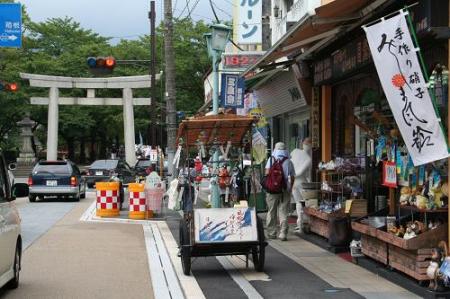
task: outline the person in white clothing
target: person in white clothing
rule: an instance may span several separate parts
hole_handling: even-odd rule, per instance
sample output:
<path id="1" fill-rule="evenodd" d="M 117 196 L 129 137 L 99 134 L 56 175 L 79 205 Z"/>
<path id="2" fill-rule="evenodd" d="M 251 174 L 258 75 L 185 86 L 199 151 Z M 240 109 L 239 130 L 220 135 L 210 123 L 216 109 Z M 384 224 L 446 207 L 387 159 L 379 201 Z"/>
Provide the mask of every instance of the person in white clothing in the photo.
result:
<path id="1" fill-rule="evenodd" d="M 294 166 L 295 172 L 295 178 L 294 183 L 292 189 L 292 195 L 296 204 L 296 211 L 298 216 L 297 221 L 297 225 L 294 231 L 301 231 L 302 227 L 302 220 L 304 200 L 302 193 L 303 189 L 302 184 L 311 181 L 311 171 L 312 163 L 311 142 L 310 138 L 304 138 L 302 145 L 302 149 L 294 149 L 291 153 L 291 160 Z"/>
<path id="2" fill-rule="evenodd" d="M 283 171 L 283 178 L 285 182 L 286 189 L 280 194 L 274 194 L 266 193 L 266 201 L 268 208 L 266 219 L 267 232 L 269 239 L 275 239 L 277 236 L 277 224 L 280 223 L 280 230 L 278 238 L 283 241 L 287 241 L 288 227 L 288 213 L 290 200 L 290 196 L 292 184 L 295 184 L 295 171 L 291 161 L 289 158 L 289 153 L 283 142 L 277 142 L 271 157 L 266 164 L 266 175 L 268 175 L 272 165 L 277 160 L 284 160 L 282 165 Z"/>

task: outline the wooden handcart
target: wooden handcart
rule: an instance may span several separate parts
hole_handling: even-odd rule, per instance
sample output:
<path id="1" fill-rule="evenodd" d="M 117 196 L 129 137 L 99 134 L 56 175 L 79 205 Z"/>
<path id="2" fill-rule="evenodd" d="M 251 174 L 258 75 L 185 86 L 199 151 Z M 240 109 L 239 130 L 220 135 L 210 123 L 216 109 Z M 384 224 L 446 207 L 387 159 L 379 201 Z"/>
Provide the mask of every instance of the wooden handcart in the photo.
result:
<path id="1" fill-rule="evenodd" d="M 179 225 L 180 254 L 184 275 L 190 275 L 192 258 L 199 257 L 235 255 L 244 255 L 248 261 L 250 255 L 256 271 L 263 271 L 265 262 L 265 248 L 268 244 L 265 240 L 263 223 L 256 213 L 256 195 L 255 198 L 255 207 L 221 208 L 202 209 L 194 207 L 193 211 L 185 214 Z M 177 138 L 178 145 L 182 144 L 189 160 L 190 147 L 195 149 L 200 144 L 205 147 L 222 145 L 231 143 L 232 146 L 251 146 L 251 131 L 255 118 L 233 115 L 214 115 L 185 120 L 180 125 Z M 212 177 L 218 174 L 212 173 Z"/>

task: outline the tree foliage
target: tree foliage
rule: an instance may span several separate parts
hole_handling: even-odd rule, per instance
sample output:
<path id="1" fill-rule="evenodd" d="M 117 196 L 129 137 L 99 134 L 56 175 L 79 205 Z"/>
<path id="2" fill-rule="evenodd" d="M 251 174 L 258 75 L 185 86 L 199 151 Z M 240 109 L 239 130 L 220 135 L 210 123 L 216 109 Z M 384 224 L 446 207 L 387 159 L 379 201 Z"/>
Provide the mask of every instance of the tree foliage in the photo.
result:
<path id="1" fill-rule="evenodd" d="M 48 89 L 34 88 L 29 87 L 26 81 L 20 81 L 20 72 L 29 73 L 78 77 L 93 77 L 86 64 L 86 58 L 90 56 L 113 56 L 119 60 L 150 60 L 150 36 L 143 36 L 137 40 L 122 40 L 113 46 L 110 40 L 88 29 L 82 28 L 80 24 L 70 17 L 48 19 L 44 22 L 32 22 L 23 7 L 23 28 L 24 32 L 23 45 L 21 49 L 0 48 L 0 80 L 8 82 L 19 82 L 20 90 L 15 93 L 0 92 L 0 147 L 18 147 L 17 139 L 12 138 L 18 134 L 15 123 L 20 120 L 28 113 L 41 129 L 42 143 L 45 144 L 47 119 L 47 107 L 29 105 L 29 98 L 35 96 L 48 96 Z M 71 157 L 82 148 L 88 147 L 92 158 L 105 154 L 106 149 L 113 143 L 123 143 L 123 120 L 121 107 L 60 106 L 59 138 L 60 142 L 60 149 L 69 150 Z M 177 110 L 193 113 L 203 104 L 203 76 L 209 66 L 203 34 L 208 31 L 207 25 L 201 21 L 197 22 L 187 19 L 174 19 L 174 41 L 176 64 Z M 149 63 L 135 63 L 116 66 L 113 76 L 125 76 L 149 74 Z M 140 131 L 144 136 L 150 121 L 150 110 L 144 106 L 135 107 L 135 130 L 138 135 Z M 164 70 L 164 30 L 162 22 L 157 29 L 157 73 Z M 157 91 L 157 112 L 159 119 L 164 120 L 165 105 L 163 96 L 164 76 L 155 87 Z M 84 90 L 68 89 L 60 89 L 60 96 L 85 96 Z M 99 90 L 96 95 L 112 97 L 121 97 L 121 90 Z M 135 90 L 133 94 L 137 97 L 150 97 L 150 90 Z M 0 3 L 12 1 L 0 0 Z"/>

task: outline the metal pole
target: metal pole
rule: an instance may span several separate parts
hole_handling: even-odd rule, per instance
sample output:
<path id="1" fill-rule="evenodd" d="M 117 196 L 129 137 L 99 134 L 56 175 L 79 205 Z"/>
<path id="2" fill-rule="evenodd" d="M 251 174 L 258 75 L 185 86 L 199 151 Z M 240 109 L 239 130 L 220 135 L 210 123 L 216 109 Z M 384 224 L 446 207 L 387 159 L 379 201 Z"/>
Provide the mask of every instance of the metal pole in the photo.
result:
<path id="1" fill-rule="evenodd" d="M 213 69 L 212 67 L 213 75 L 213 114 L 216 115 L 218 114 L 219 102 L 218 96 L 219 90 L 219 76 L 217 68 L 218 55 L 217 51 L 213 50 L 212 56 L 213 64 Z"/>
<path id="2" fill-rule="evenodd" d="M 164 0 L 165 35 L 164 41 L 165 59 L 165 97 L 166 101 L 167 125 L 167 152 L 169 167 L 169 172 L 173 178 L 175 170 L 173 165 L 176 143 L 176 98 L 175 75 L 175 58 L 173 46 L 173 34 L 172 11 L 172 0 Z"/>
<path id="3" fill-rule="evenodd" d="M 219 92 L 219 75 L 217 69 L 218 56 L 221 55 L 214 50 L 213 51 L 212 55 L 213 67 L 213 114 L 216 115 L 218 114 L 219 102 L 218 96 Z M 211 204 L 212 208 L 221 208 L 219 189 L 218 184 L 218 178 L 216 175 L 216 180 L 214 184 L 212 184 L 211 197 Z M 219 159 L 219 149 L 217 148 L 213 156 L 213 173 L 218 175 Z"/>
<path id="4" fill-rule="evenodd" d="M 151 101 L 150 110 L 151 122 L 150 127 L 151 145 L 154 146 L 157 144 L 156 123 L 156 92 L 156 82 L 155 78 L 156 72 L 156 46 L 155 23 L 156 14 L 155 9 L 155 1 L 152 0 L 150 3 L 150 14 L 149 12 L 151 39 L 150 41 L 151 45 L 151 62 L 150 66 L 151 84 Z"/>

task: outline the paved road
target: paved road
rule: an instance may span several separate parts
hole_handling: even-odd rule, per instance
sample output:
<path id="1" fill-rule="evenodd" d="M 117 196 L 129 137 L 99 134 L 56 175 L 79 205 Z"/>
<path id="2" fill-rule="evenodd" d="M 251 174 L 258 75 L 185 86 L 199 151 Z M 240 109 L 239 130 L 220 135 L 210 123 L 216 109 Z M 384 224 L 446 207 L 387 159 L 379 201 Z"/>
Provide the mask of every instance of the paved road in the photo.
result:
<path id="1" fill-rule="evenodd" d="M 230 271 L 225 270 L 230 259 L 223 257 L 218 257 L 196 258 L 192 265 L 192 271 L 206 298 L 224 299 L 229 298 L 281 298 L 285 299 L 294 298 L 339 298 L 346 299 L 363 297 L 349 289 L 343 289 L 335 288 L 320 278 L 293 261 L 270 246 L 266 247 L 266 259 L 265 274 L 259 274 L 251 269 L 245 274 L 243 280 L 241 273 L 232 267 Z M 173 234 L 174 238 L 178 240 L 178 220 L 169 220 L 168 224 Z M 233 258 L 231 263 L 239 262 L 239 259 Z"/>
<path id="2" fill-rule="evenodd" d="M 17 205 L 22 213 L 23 225 L 23 236 L 29 246 L 23 253 L 20 287 L 15 290 L 0 289 L 0 298 L 109 298 L 153 298 L 153 293 L 147 259 L 142 226 L 138 225 L 111 223 L 97 223 L 79 222 L 80 217 L 93 201 L 95 194 L 90 192 L 87 199 L 76 202 L 43 202 L 29 203 L 24 199 L 17 200 Z"/>
<path id="3" fill-rule="evenodd" d="M 72 201 L 64 201 L 53 199 L 46 200 L 33 203 L 29 203 L 27 198 L 22 198 L 17 200 L 16 204 L 19 210 L 22 221 L 22 232 L 24 249 L 28 248 L 32 243 L 45 233 L 56 223 L 70 211 L 75 207 L 77 203 Z"/>

